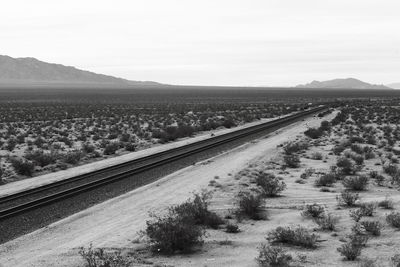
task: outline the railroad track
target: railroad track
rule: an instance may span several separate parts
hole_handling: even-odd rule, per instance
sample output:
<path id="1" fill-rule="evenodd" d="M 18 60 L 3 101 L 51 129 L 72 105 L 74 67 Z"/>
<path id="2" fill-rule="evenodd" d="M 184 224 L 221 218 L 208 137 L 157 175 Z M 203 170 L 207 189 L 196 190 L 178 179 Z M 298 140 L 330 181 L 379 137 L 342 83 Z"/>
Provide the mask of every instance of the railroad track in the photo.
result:
<path id="1" fill-rule="evenodd" d="M 219 135 L 200 141 L 178 147 L 126 162 L 95 171 L 37 187 L 6 196 L 0 197 L 0 223 L 5 220 L 12 218 L 42 207 L 71 198 L 74 196 L 105 186 L 124 179 L 135 179 L 135 175 L 189 156 L 239 139 L 254 134 L 270 129 L 286 125 L 302 118 L 321 111 L 328 108 L 325 106 L 321 106 L 282 118 L 265 123 L 245 128 L 225 134 Z"/>

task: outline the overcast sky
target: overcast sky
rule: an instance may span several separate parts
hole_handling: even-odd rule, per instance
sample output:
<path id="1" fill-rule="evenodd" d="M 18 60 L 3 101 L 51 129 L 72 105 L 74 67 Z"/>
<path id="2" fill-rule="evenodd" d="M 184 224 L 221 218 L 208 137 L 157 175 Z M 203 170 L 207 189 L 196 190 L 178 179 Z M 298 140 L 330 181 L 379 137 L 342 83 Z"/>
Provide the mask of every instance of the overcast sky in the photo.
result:
<path id="1" fill-rule="evenodd" d="M 0 13 L 0 54 L 16 57 L 34 57 L 44 61 L 58 63 L 133 80 L 149 80 L 173 84 L 216 85 L 283 86 L 341 77 L 354 77 L 373 83 L 400 82 L 400 0 L 180 0 L 71 0 L 65 1 L 43 0 L 1 0 Z"/>

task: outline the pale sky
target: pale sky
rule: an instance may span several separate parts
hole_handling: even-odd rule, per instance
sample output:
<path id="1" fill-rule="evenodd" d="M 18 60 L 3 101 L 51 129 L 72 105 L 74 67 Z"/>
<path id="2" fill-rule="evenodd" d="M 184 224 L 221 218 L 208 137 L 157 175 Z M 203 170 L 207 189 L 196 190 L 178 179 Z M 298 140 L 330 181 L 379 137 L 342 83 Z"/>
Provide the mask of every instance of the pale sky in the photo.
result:
<path id="1" fill-rule="evenodd" d="M 272 86 L 290 86 L 315 80 L 353 77 L 369 82 L 383 84 L 400 81 L 400 0 L 178 0 L 70 0 L 66 1 L 44 0 L 0 0 L 0 54 L 16 57 L 34 57 L 44 61 L 74 66 L 79 68 L 134 80 L 149 80 L 172 84 L 205 85 Z"/>

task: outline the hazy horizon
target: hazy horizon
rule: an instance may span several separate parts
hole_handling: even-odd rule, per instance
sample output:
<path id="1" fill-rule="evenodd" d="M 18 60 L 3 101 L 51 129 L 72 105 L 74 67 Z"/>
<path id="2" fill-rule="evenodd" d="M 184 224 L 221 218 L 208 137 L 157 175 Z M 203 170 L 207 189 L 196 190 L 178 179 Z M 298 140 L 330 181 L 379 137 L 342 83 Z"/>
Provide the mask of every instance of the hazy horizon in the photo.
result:
<path id="1" fill-rule="evenodd" d="M 2 37 L 2 48 L 0 54 L 16 57 L 33 57 L 46 62 L 63 64 L 82 69 L 132 80 L 146 80 L 180 85 L 253 86 L 293 86 L 309 82 L 352 77 L 372 84 L 386 84 L 400 82 L 398 71 L 400 67 L 400 18 L 398 14 L 400 2 L 392 0 L 383 1 L 371 0 L 334 0 L 319 1 L 315 0 L 297 1 L 293 0 L 207 1 L 150 0 L 146 1 L 80 1 L 56 2 L 48 0 L 31 1 L 23 0 L 6 1 L 0 11 L 0 30 Z"/>

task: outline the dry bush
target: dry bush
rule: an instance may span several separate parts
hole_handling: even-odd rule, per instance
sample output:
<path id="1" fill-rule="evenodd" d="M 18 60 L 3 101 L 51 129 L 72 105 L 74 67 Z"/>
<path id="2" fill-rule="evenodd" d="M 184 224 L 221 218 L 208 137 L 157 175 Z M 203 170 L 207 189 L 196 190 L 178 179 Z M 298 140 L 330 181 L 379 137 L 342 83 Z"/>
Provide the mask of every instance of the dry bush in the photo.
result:
<path id="1" fill-rule="evenodd" d="M 325 214 L 321 217 L 316 218 L 315 217 L 314 222 L 321 228 L 319 229 L 332 231 L 336 230 L 336 225 L 338 224 L 340 217 L 329 213 L 330 214 Z"/>
<path id="2" fill-rule="evenodd" d="M 284 158 L 284 162 L 287 167 L 292 168 L 296 168 L 300 167 L 300 158 L 299 156 L 295 154 L 290 154 L 292 155 L 285 155 Z"/>
<path id="3" fill-rule="evenodd" d="M 264 215 L 263 214 L 263 207 L 265 203 L 265 201 L 263 197 L 260 193 L 252 193 L 248 191 L 241 191 L 237 196 L 237 206 L 236 214 L 240 217 L 245 216 L 249 218 L 254 220 L 258 220 L 265 219 Z"/>
<path id="4" fill-rule="evenodd" d="M 394 205 L 393 200 L 389 199 L 390 198 L 385 198 L 385 200 L 383 200 L 379 202 L 378 201 L 378 206 L 385 209 L 394 209 Z"/>
<path id="5" fill-rule="evenodd" d="M 310 128 L 308 129 L 303 133 L 308 137 L 313 139 L 317 139 L 319 138 L 324 134 L 323 130 L 314 128 Z"/>
<path id="6" fill-rule="evenodd" d="M 398 212 L 393 212 L 389 214 L 386 217 L 386 221 L 392 226 L 396 228 L 400 228 L 400 213 Z"/>
<path id="7" fill-rule="evenodd" d="M 357 222 L 363 217 L 372 217 L 374 214 L 376 208 L 376 204 L 374 203 L 361 203 L 359 208 L 354 210 L 351 210 L 350 212 L 350 216 L 353 220 Z"/>
<path id="8" fill-rule="evenodd" d="M 352 242 L 348 242 L 344 244 L 341 247 L 337 248 L 337 251 L 348 260 L 350 261 L 354 261 L 355 260 L 360 256 L 362 251 L 362 247 L 354 244 Z"/>
<path id="9" fill-rule="evenodd" d="M 227 223 L 226 228 L 226 232 L 229 233 L 239 233 L 240 231 L 239 226 L 237 224 Z"/>
<path id="10" fill-rule="evenodd" d="M 79 253 L 83 258 L 86 262 L 85 266 L 88 267 L 127 267 L 131 265 L 131 262 L 127 258 L 122 256 L 120 252 L 106 252 L 101 248 L 97 249 L 93 249 L 92 243 L 88 248 L 81 247 Z"/>
<path id="11" fill-rule="evenodd" d="M 350 177 L 346 177 L 342 182 L 344 186 L 348 189 L 356 191 L 362 191 L 366 190 L 367 187 L 369 182 L 369 177 L 365 175 L 360 175 L 358 176 Z"/>
<path id="12" fill-rule="evenodd" d="M 374 236 L 380 236 L 383 226 L 379 221 L 375 221 L 365 220 L 367 221 L 363 221 L 359 222 L 365 230 L 367 232 Z"/>
<path id="13" fill-rule="evenodd" d="M 314 204 L 308 205 L 306 205 L 305 210 L 301 212 L 301 215 L 305 218 L 319 218 L 324 216 L 325 210 L 323 206 L 315 203 Z"/>
<path id="14" fill-rule="evenodd" d="M 356 204 L 357 200 L 359 200 L 359 194 L 348 191 L 342 191 L 340 195 L 336 196 L 337 201 L 340 206 L 354 207 Z"/>
<path id="15" fill-rule="evenodd" d="M 269 232 L 267 238 L 270 242 L 277 243 L 284 243 L 303 247 L 308 248 L 315 248 L 317 241 L 319 237 L 318 235 L 310 232 L 310 230 L 300 226 L 294 228 L 290 227 L 278 227 L 274 230 Z"/>
<path id="16" fill-rule="evenodd" d="M 341 157 L 337 159 L 337 164 L 336 162 L 337 167 L 341 170 L 341 172 L 348 175 L 353 174 L 356 172 L 356 169 L 352 160 L 349 159 L 344 157 Z"/>
<path id="17" fill-rule="evenodd" d="M 11 164 L 17 173 L 21 175 L 32 176 L 34 171 L 35 165 L 31 161 L 20 159 L 11 159 Z"/>
<path id="18" fill-rule="evenodd" d="M 304 179 L 308 179 L 310 177 L 315 173 L 315 169 L 313 168 L 307 168 L 300 176 L 300 178 Z"/>
<path id="19" fill-rule="evenodd" d="M 322 160 L 323 158 L 323 157 L 322 153 L 318 152 L 314 152 L 313 154 L 312 152 L 311 158 L 314 160 Z"/>
<path id="20" fill-rule="evenodd" d="M 277 196 L 284 190 L 285 190 L 286 186 L 285 182 L 280 180 L 280 179 L 273 174 L 272 173 L 260 172 L 257 176 L 255 180 L 257 184 L 262 190 L 263 194 L 268 197 L 273 197 Z"/>
<path id="21" fill-rule="evenodd" d="M 258 248 L 259 255 L 256 259 L 260 267 L 286 267 L 290 266 L 293 259 L 291 255 L 286 253 L 286 252 L 282 247 L 276 246 L 270 246 L 266 244 L 261 244 Z"/>
<path id="22" fill-rule="evenodd" d="M 327 173 L 329 174 L 324 174 L 319 177 L 315 180 L 315 185 L 318 186 L 332 186 L 336 181 L 336 174 L 334 173 Z"/>
<path id="23" fill-rule="evenodd" d="M 214 212 L 208 210 L 209 202 L 211 197 L 211 193 L 205 191 L 199 194 L 197 193 L 194 194 L 193 198 L 188 199 L 187 201 L 172 208 L 175 212 L 183 217 L 189 217 L 193 218 L 195 224 L 207 226 L 216 229 L 224 223 L 223 219 Z"/>
<path id="24" fill-rule="evenodd" d="M 285 154 L 290 155 L 294 153 L 296 153 L 308 149 L 308 144 L 304 142 L 291 142 L 287 144 L 283 147 Z"/>

